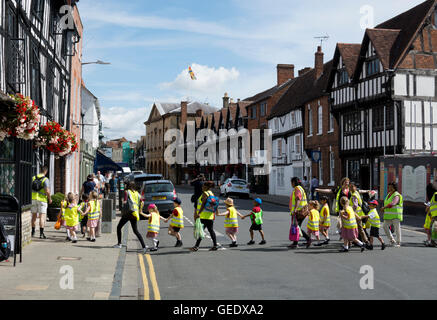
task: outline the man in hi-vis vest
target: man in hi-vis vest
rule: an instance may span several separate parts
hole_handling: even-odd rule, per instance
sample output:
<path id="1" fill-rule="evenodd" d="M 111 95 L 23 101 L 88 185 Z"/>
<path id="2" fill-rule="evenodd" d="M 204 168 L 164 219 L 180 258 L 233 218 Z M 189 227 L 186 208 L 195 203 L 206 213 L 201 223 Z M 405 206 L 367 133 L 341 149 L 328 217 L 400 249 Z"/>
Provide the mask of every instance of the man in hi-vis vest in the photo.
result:
<path id="1" fill-rule="evenodd" d="M 32 228 L 32 238 L 35 234 L 35 230 L 36 220 L 39 215 L 40 231 L 40 239 L 46 239 L 46 236 L 44 234 L 44 230 L 48 205 L 52 203 L 51 194 L 50 196 L 49 180 L 46 176 L 48 172 L 48 167 L 44 165 L 41 169 L 41 173 L 37 175 L 32 178 L 32 206 L 31 210 L 32 214 L 32 218 L 31 222 Z"/>

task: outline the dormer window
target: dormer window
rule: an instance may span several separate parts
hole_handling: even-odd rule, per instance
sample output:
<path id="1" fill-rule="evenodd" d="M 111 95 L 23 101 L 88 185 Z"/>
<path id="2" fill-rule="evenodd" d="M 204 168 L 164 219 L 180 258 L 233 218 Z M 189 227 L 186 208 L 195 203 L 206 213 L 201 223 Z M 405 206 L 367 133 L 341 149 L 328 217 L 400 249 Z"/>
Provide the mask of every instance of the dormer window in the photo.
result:
<path id="1" fill-rule="evenodd" d="M 340 68 L 338 75 L 338 85 L 341 86 L 345 84 L 347 84 L 349 79 L 348 74 L 345 68 L 341 69 Z"/>
<path id="2" fill-rule="evenodd" d="M 380 61 L 379 59 L 375 57 L 366 62 L 366 72 L 367 76 L 371 76 L 380 72 Z"/>

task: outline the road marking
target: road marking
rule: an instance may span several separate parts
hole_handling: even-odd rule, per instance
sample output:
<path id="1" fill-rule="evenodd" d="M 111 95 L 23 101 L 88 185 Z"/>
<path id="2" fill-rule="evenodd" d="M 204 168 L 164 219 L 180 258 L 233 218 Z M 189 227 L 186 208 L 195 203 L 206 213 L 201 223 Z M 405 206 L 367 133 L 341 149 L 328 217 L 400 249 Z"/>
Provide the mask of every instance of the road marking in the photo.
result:
<path id="1" fill-rule="evenodd" d="M 140 265 L 141 273 L 143 281 L 144 293 L 143 292 L 144 298 L 144 300 L 149 300 L 149 289 L 147 276 L 146 274 L 144 262 L 142 254 L 138 254 L 139 261 Z"/>
<path id="2" fill-rule="evenodd" d="M 149 269 L 150 279 L 152 284 L 154 295 L 154 300 L 161 300 L 160 292 L 158 286 L 156 278 L 156 276 L 153 263 L 150 254 L 147 254 L 145 255 L 149 265 Z"/>

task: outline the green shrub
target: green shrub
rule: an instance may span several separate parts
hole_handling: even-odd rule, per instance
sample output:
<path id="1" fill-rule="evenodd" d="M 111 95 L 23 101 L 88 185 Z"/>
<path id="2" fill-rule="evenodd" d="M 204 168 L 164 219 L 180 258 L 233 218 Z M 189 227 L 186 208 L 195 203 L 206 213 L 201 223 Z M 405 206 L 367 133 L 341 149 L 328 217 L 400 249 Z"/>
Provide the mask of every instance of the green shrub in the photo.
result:
<path id="1" fill-rule="evenodd" d="M 60 208 L 61 206 L 61 202 L 65 199 L 65 195 L 61 193 L 57 193 L 51 196 L 52 202 L 49 206 L 50 207 L 56 208 Z"/>

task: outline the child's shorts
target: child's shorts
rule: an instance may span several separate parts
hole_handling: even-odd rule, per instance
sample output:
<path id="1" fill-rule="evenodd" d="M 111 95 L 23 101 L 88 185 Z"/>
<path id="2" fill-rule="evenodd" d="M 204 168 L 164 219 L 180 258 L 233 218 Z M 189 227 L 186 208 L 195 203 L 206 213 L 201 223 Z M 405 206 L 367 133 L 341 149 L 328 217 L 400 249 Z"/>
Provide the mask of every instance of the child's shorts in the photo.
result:
<path id="1" fill-rule="evenodd" d="M 227 233 L 233 235 L 237 234 L 238 232 L 238 227 L 227 227 L 225 228 L 226 232 Z"/>
<path id="2" fill-rule="evenodd" d="M 180 227 L 177 227 L 171 226 L 172 230 L 177 233 L 178 232 L 180 231 Z"/>
<path id="3" fill-rule="evenodd" d="M 376 237 L 377 239 L 380 235 L 379 234 L 379 228 L 372 226 L 371 225 L 370 232 L 370 236 L 372 237 Z"/>
<path id="4" fill-rule="evenodd" d="M 262 229 L 262 224 L 259 225 L 255 223 L 253 223 L 250 228 L 250 230 L 255 231 L 261 231 Z"/>

